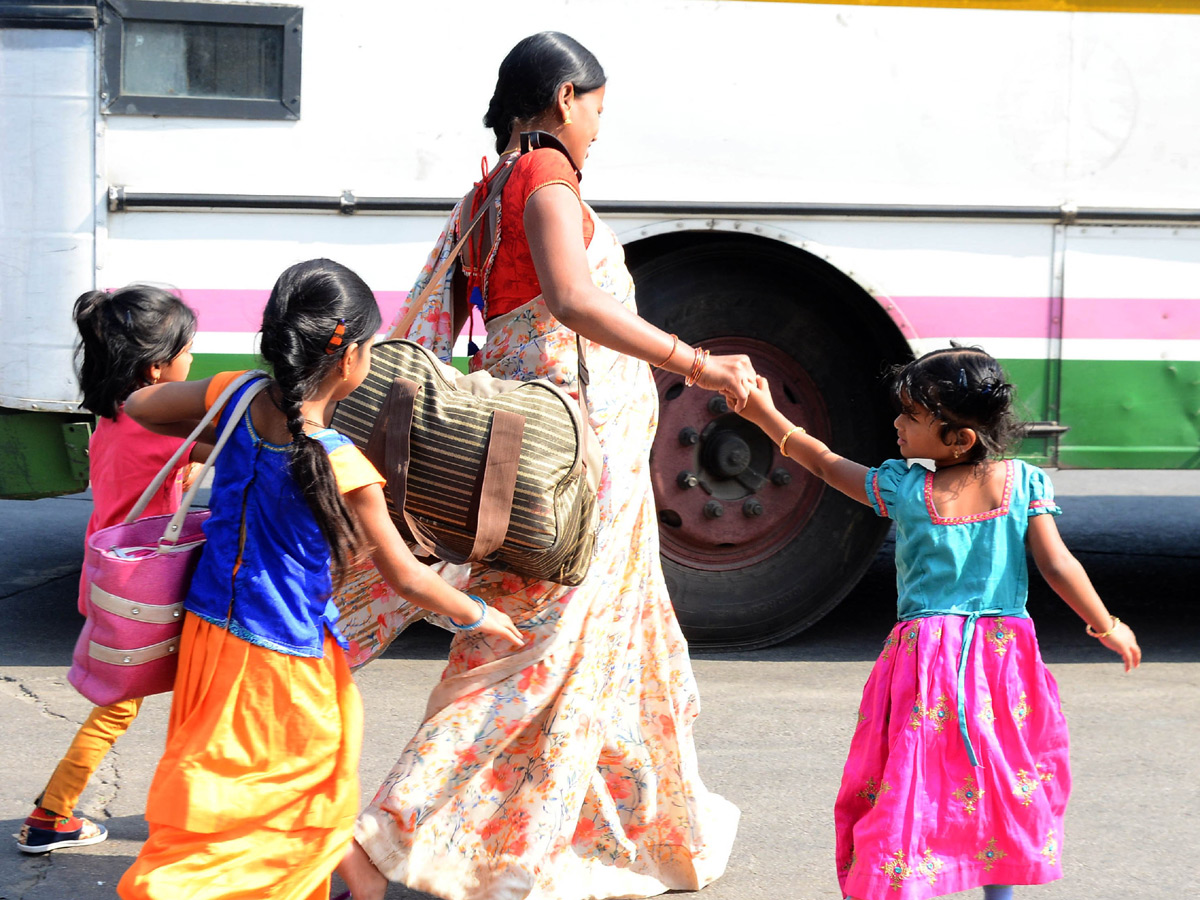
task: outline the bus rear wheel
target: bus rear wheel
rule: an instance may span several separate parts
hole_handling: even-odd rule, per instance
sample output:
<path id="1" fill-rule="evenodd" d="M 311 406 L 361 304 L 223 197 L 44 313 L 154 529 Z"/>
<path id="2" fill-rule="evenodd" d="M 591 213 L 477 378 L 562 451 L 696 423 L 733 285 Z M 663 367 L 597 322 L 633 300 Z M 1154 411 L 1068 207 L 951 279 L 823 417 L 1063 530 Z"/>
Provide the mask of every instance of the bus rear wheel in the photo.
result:
<path id="1" fill-rule="evenodd" d="M 748 649 L 775 644 L 807 628 L 836 605 L 862 576 L 889 527 L 869 509 L 828 487 L 788 458 L 760 430 L 730 411 L 719 394 L 683 386 L 683 378 L 658 369 L 660 419 L 651 459 L 664 573 L 681 626 L 692 644 L 713 649 Z M 641 315 L 684 340 L 718 353 L 746 353 L 771 384 L 776 405 L 792 420 L 849 458 L 874 465 L 896 449 L 881 375 L 904 352 L 877 318 L 878 305 L 861 287 L 824 261 L 790 247 L 762 241 L 706 236 L 682 246 L 631 247 L 629 253 Z"/>

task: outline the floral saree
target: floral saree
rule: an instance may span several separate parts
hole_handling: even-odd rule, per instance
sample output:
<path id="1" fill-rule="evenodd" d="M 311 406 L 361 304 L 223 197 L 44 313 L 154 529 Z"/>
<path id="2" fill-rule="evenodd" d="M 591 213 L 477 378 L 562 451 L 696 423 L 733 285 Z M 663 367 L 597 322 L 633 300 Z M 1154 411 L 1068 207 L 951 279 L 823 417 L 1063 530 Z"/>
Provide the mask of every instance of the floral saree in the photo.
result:
<path id="1" fill-rule="evenodd" d="M 509 615 L 528 640 L 520 650 L 469 632 L 456 632 L 446 669 L 428 701 L 425 719 L 356 825 L 356 838 L 387 878 L 449 900 L 564 900 L 653 896 L 673 889 L 696 890 L 723 874 L 739 816 L 736 806 L 706 790 L 699 777 L 692 730 L 700 705 L 686 645 L 671 606 L 661 571 L 657 523 L 649 471 L 649 454 L 657 422 L 656 384 L 646 363 L 585 341 L 590 380 L 590 420 L 604 452 L 605 467 L 599 491 L 600 525 L 595 558 L 585 582 L 573 588 L 478 567 L 453 579 Z M 486 343 L 472 363 L 501 378 L 546 378 L 575 390 L 577 365 L 575 335 L 555 320 L 540 297 L 488 322 Z M 615 235 L 592 214 L 597 226 L 587 253 L 595 284 L 633 310 L 633 284 Z M 452 350 L 450 291 L 434 291 L 407 336 L 448 360 Z M 451 245 L 444 234 L 410 297 L 415 298 Z"/>

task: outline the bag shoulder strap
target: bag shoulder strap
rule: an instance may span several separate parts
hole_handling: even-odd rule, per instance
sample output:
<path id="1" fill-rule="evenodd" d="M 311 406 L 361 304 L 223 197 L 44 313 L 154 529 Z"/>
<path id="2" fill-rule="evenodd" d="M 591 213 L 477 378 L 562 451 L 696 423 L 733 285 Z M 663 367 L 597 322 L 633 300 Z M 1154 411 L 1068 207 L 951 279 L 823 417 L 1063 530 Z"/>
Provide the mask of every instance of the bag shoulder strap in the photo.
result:
<path id="1" fill-rule="evenodd" d="M 235 431 L 253 399 L 272 383 L 266 373 L 256 370 L 241 376 L 223 392 L 205 417 L 210 420 L 246 382 L 254 378 L 258 379 L 240 396 L 218 438 L 216 444 L 193 481 L 192 485 L 168 525 L 159 544 L 175 544 L 180 539 L 183 524 L 205 477 L 212 468 L 220 452 Z M 189 440 L 194 440 L 206 423 L 202 422 Z"/>
<path id="2" fill-rule="evenodd" d="M 392 331 L 395 336 L 404 338 L 419 312 L 434 290 L 443 283 L 447 272 L 462 252 L 473 231 L 489 213 L 494 213 L 495 202 L 500 198 L 504 186 L 512 172 L 513 166 L 502 159 L 498 165 L 499 171 L 495 170 L 489 193 L 477 211 L 473 207 L 475 187 L 460 200 L 460 218 L 476 213 L 465 231 L 461 231 L 458 240 L 445 260 L 440 264 L 405 315 Z M 558 149 L 566 158 L 578 180 L 582 180 L 582 175 L 566 147 L 556 138 L 545 132 L 521 132 L 520 147 L 522 154 L 534 149 Z M 579 398 L 583 419 L 585 443 L 591 439 L 591 433 L 587 390 L 590 379 L 582 338 L 576 333 L 578 364 Z M 476 253 L 475 259 L 482 263 L 490 253 L 490 248 L 481 247 Z M 488 239 L 495 235 L 494 223 Z"/>
<path id="3" fill-rule="evenodd" d="M 408 329 L 431 294 L 443 284 L 447 273 L 463 251 L 472 233 L 489 213 L 494 214 L 495 203 L 499 200 L 504 186 L 512 172 L 513 165 L 503 158 L 492 172 L 488 195 L 477 210 L 473 206 L 477 186 L 465 195 L 460 203 L 460 226 L 463 217 L 473 217 L 465 230 L 460 230 L 458 239 L 447 257 L 442 261 L 405 315 L 392 330 L 392 334 L 402 338 L 407 336 Z M 577 179 L 581 180 L 582 174 L 564 145 L 548 133 L 536 131 L 532 132 L 522 132 L 520 136 L 522 154 L 532 149 L 550 148 L 559 150 L 567 159 Z M 481 247 L 474 258 L 481 262 L 490 254 Z M 493 223 L 492 232 L 493 237 L 496 229 Z"/>
<path id="4" fill-rule="evenodd" d="M 577 181 L 582 182 L 582 172 L 576 165 L 568 150 L 562 142 L 552 135 L 543 131 L 535 131 L 531 132 L 522 132 L 520 136 L 521 153 L 527 153 L 532 149 L 555 149 L 561 152 L 566 158 L 576 177 Z"/>
<path id="5" fill-rule="evenodd" d="M 460 230 L 458 239 L 448 255 L 437 268 L 403 317 L 391 331 L 397 337 L 404 338 L 422 308 L 434 291 L 441 287 L 449 270 L 458 258 L 472 233 L 498 200 L 512 170 L 512 165 L 502 161 L 491 182 L 491 188 L 487 196 L 465 230 Z M 471 215 L 475 188 L 460 201 L 460 226 L 463 217 Z"/>
<path id="6" fill-rule="evenodd" d="M 226 403 L 243 385 L 257 377 L 266 377 L 266 372 L 253 370 L 244 373 L 231 382 L 189 435 L 166 463 L 144 491 L 124 521 L 127 525 L 140 518 L 151 499 L 161 488 L 167 479 L 176 469 L 184 453 L 216 416 Z"/>

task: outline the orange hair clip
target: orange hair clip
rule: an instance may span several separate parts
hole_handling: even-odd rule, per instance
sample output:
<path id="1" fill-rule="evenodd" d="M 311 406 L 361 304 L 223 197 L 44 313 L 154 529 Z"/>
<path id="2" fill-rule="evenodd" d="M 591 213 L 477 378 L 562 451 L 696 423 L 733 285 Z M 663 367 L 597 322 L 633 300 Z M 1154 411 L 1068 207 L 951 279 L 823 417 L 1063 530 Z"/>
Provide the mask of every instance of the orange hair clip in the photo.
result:
<path id="1" fill-rule="evenodd" d="M 339 320 L 325 349 L 325 354 L 334 354 L 340 349 L 343 343 L 346 328 L 344 318 Z"/>

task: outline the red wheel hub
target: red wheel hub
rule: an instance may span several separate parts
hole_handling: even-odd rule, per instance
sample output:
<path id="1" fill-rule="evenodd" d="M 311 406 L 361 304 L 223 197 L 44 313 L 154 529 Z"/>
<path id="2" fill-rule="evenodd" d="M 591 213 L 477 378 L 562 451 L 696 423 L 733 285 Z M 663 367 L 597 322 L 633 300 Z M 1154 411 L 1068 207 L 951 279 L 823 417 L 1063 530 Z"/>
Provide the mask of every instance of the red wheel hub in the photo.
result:
<path id="1" fill-rule="evenodd" d="M 660 403 L 660 418 L 651 458 L 652 477 L 659 516 L 662 551 L 673 562 L 700 570 L 724 570 L 749 566 L 770 557 L 796 537 L 811 514 L 825 485 L 797 464 L 782 456 L 774 443 L 755 426 L 729 410 L 720 394 L 696 387 L 684 388 L 684 377 L 660 370 L 656 372 Z M 743 353 L 751 357 L 757 372 L 769 380 L 774 401 L 783 414 L 821 440 L 829 441 L 829 423 L 824 401 L 810 376 L 793 358 L 772 345 L 751 338 L 727 337 L 704 342 L 713 354 Z"/>

